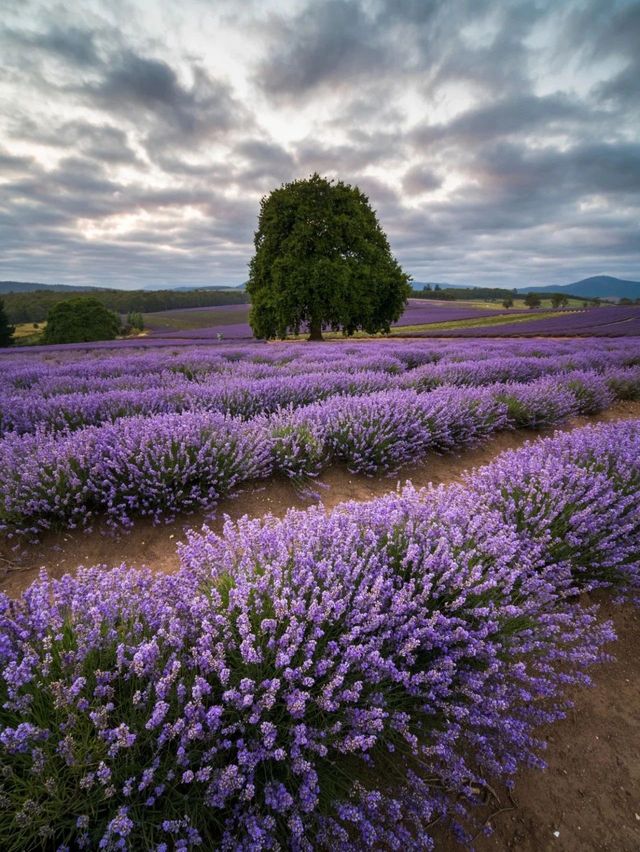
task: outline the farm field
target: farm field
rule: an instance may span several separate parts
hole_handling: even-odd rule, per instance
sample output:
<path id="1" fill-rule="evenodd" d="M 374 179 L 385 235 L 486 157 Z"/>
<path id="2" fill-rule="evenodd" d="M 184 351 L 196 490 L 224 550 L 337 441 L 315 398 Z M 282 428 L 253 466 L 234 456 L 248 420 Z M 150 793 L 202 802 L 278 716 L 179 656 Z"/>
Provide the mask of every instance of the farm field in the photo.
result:
<path id="1" fill-rule="evenodd" d="M 153 337 L 194 338 L 215 340 L 219 334 L 223 339 L 252 339 L 252 332 L 248 323 L 249 305 L 215 307 L 203 309 L 184 309 L 144 315 L 145 327 Z M 469 303 L 462 305 L 453 305 L 449 302 L 434 302 L 411 298 L 403 315 L 394 325 L 396 327 L 413 326 L 436 322 L 447 322 L 496 316 L 506 313 L 505 309 L 499 308 L 484 309 Z"/>
<path id="2" fill-rule="evenodd" d="M 640 333 L 640 305 L 631 306 L 610 306 L 591 308 L 579 311 L 567 311 L 559 315 L 533 316 L 526 322 L 511 323 L 507 322 L 485 327 L 467 328 L 452 328 L 447 332 L 447 336 L 458 337 L 546 337 L 637 337 Z M 419 334 L 439 336 L 442 332 L 435 329 L 423 328 Z"/>
<path id="3" fill-rule="evenodd" d="M 640 335 L 640 306 L 608 306 L 586 308 L 574 305 L 568 308 L 552 310 L 546 307 L 531 310 L 517 307 L 508 310 L 495 305 L 489 309 L 484 302 L 440 302 L 429 300 L 409 299 L 405 313 L 392 327 L 391 337 L 510 337 L 533 336 L 567 337 L 580 336 L 632 337 Z M 75 348 L 117 347 L 204 345 L 237 341 L 259 343 L 253 337 L 248 321 L 249 305 L 226 305 L 206 308 L 189 308 L 143 314 L 145 329 L 141 335 L 97 344 L 66 344 Z M 16 329 L 18 343 L 28 340 L 32 351 L 47 323 L 40 323 L 37 330 L 30 324 L 23 324 Z M 342 334 L 327 332 L 327 338 L 341 340 Z M 355 338 L 366 338 L 365 333 L 356 333 Z"/>
<path id="4" fill-rule="evenodd" d="M 581 848 L 579 830 L 616 848 L 632 849 L 639 836 L 633 792 L 597 799 L 603 778 L 632 791 L 637 721 L 624 705 L 636 699 L 640 517 L 640 337 L 578 339 L 399 339 L 259 345 L 223 340 L 212 345 L 43 347 L 0 354 L 0 525 L 4 538 L 0 566 L 7 566 L 0 598 L 0 758 L 4 767 L 0 837 L 7 850 L 35 849 L 45 835 L 61 845 L 79 837 L 87 848 L 115 848 L 123 836 L 133 848 L 380 848 L 446 850 L 468 846 L 486 823 L 496 836 L 475 840 L 477 848 L 554 848 L 556 830 L 568 849 Z M 82 817 L 68 817 L 67 791 L 74 789 Z M 607 707 L 615 709 L 617 730 L 609 737 Z M 29 819 L 17 819 L 29 799 Z M 601 737 L 594 753 L 585 744 Z"/>
<path id="5" fill-rule="evenodd" d="M 522 300 L 510 309 L 486 302 L 440 302 L 429 300 L 409 299 L 405 313 L 392 327 L 392 336 L 468 336 L 472 337 L 517 336 L 640 336 L 640 306 L 608 306 L 586 308 L 575 299 L 567 309 L 550 309 L 550 300 L 544 300 L 541 307 L 533 310 L 526 308 Z M 247 305 L 217 307 L 205 309 L 188 309 L 145 315 L 145 325 L 151 338 L 198 340 L 251 340 L 252 334 L 247 320 L 249 309 Z M 336 339 L 341 335 L 327 335 Z"/>

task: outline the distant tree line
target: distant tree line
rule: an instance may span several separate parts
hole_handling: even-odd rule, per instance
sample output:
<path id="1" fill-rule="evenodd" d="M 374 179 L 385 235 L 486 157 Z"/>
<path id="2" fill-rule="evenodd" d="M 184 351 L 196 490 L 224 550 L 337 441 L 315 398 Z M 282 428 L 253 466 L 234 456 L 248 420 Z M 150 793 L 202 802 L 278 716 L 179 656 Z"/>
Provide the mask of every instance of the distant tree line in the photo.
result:
<path id="1" fill-rule="evenodd" d="M 452 300 L 487 299 L 501 300 L 508 297 L 517 295 L 515 291 L 507 290 L 503 288 L 475 287 L 460 288 L 442 287 L 438 284 L 433 285 L 427 284 L 424 289 L 412 293 L 413 297 L 417 298 L 452 301 Z"/>
<path id="2" fill-rule="evenodd" d="M 536 307 L 541 304 L 541 298 L 550 298 L 554 307 L 564 306 L 568 304 L 568 295 L 557 293 L 541 293 L 521 294 L 515 290 L 510 290 L 502 288 L 477 287 L 459 288 L 444 288 L 437 284 L 432 287 L 428 284 L 423 290 L 411 292 L 413 298 L 451 301 L 462 300 L 489 300 L 498 301 L 506 307 L 512 307 L 515 299 L 523 299 L 528 307 Z M 586 303 L 592 303 L 596 300 L 578 296 L 571 294 L 571 298 L 578 299 Z"/>
<path id="3" fill-rule="evenodd" d="M 217 291 L 213 290 L 173 291 L 169 290 L 149 291 L 98 290 L 83 294 L 96 299 L 107 309 L 122 315 L 148 313 L 182 308 L 205 307 L 248 303 L 249 297 L 245 291 Z M 3 295 L 4 304 L 9 322 L 13 323 L 40 322 L 46 319 L 51 308 L 58 303 L 81 295 L 77 293 L 38 290 L 21 293 L 8 293 Z"/>

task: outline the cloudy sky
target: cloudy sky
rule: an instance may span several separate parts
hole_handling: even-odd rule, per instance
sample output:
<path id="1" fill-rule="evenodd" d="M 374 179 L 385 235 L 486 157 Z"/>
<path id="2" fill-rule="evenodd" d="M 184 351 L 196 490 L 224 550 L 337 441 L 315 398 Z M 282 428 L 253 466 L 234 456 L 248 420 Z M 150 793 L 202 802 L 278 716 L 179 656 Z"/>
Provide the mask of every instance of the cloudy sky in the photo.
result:
<path id="1" fill-rule="evenodd" d="M 130 287 L 158 285 L 235 284 L 245 281 L 260 197 L 283 182 L 316 172 L 356 184 L 367 193 L 403 267 L 418 280 L 505 285 L 564 283 L 599 272 L 640 279 L 640 2 L 613 0 L 415 0 L 75 0 L 67 3 L 2 0 L 0 31 L 0 279 Z"/>

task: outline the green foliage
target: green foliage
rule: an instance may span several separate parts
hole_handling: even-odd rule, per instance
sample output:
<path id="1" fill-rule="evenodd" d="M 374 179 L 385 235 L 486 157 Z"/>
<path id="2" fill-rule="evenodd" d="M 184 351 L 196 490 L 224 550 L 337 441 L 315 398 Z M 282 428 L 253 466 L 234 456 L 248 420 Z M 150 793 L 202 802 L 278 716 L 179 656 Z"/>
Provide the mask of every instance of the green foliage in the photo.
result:
<path id="1" fill-rule="evenodd" d="M 551 300 L 553 308 L 563 307 L 568 305 L 568 299 L 566 295 L 556 293 L 551 295 Z"/>
<path id="2" fill-rule="evenodd" d="M 98 300 L 108 309 L 123 315 L 133 312 L 150 313 L 183 308 L 204 307 L 248 303 L 248 295 L 243 291 L 230 291 L 198 290 L 185 292 L 175 291 L 143 291 L 97 290 L 83 294 L 43 290 L 7 293 L 3 298 L 10 321 L 14 323 L 40 322 L 46 319 L 49 311 L 55 304 L 81 296 L 90 296 Z"/>
<path id="3" fill-rule="evenodd" d="M 502 304 L 504 308 L 508 309 L 512 307 L 513 307 L 513 299 L 510 297 L 508 297 L 503 300 Z"/>
<path id="4" fill-rule="evenodd" d="M 459 299 L 467 299 L 471 298 L 476 299 L 480 298 L 477 294 L 469 296 L 458 295 L 462 292 L 469 292 L 451 288 L 449 289 L 442 289 L 436 292 L 432 288 L 427 289 L 426 288 L 420 291 L 414 291 L 410 294 L 412 298 L 419 298 L 427 300 L 448 301 L 455 301 Z"/>
<path id="5" fill-rule="evenodd" d="M 128 313 L 126 322 L 127 326 L 138 331 L 142 331 L 144 328 L 144 320 L 142 314 L 139 312 L 132 311 Z"/>
<path id="6" fill-rule="evenodd" d="M 449 301 L 460 300 L 492 300 L 501 301 L 506 298 L 513 297 L 513 291 L 502 288 L 482 287 L 441 287 L 437 290 L 433 289 L 430 286 L 420 291 L 414 291 L 411 295 L 415 298 L 432 299 Z"/>
<path id="7" fill-rule="evenodd" d="M 531 309 L 541 306 L 541 301 L 540 297 L 535 293 L 528 293 L 525 297 L 524 301 L 527 306 Z"/>
<path id="8" fill-rule="evenodd" d="M 4 304 L 2 299 L 0 299 L 0 347 L 8 346 L 13 342 L 14 326 L 10 324 L 5 309 Z"/>
<path id="9" fill-rule="evenodd" d="M 262 199 L 247 290 L 251 297 L 252 307 L 249 321 L 256 336 L 263 338 L 285 337 L 289 332 L 299 333 L 302 326 L 309 326 L 311 339 L 320 339 L 323 326 L 350 335 L 361 329 L 369 333 L 389 331 L 390 324 L 401 316 L 410 292 L 409 279 L 391 254 L 388 242 L 366 197 L 358 188 L 339 182 L 329 181 L 315 174 L 308 179 L 286 184 Z"/>
<path id="10" fill-rule="evenodd" d="M 80 296 L 65 300 L 56 305 L 50 310 L 43 339 L 43 343 L 65 343 L 115 339 L 120 330 L 120 320 L 114 313 L 110 311 L 97 299 L 93 297 Z"/>

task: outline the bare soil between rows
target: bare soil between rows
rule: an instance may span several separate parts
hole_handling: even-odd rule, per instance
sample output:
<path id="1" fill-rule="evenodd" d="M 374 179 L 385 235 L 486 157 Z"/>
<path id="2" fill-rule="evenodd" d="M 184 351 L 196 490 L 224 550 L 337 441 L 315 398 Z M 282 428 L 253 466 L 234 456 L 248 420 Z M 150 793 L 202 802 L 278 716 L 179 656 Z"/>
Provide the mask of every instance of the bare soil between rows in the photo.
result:
<path id="1" fill-rule="evenodd" d="M 604 618 L 612 618 L 619 640 L 609 649 L 617 659 L 594 670 L 594 687 L 574 691 L 575 706 L 565 720 L 540 733 L 549 743 L 545 758 L 549 767 L 543 772 L 527 768 L 518 773 L 512 796 L 504 787 L 494 787 L 498 798 L 479 811 L 481 821 L 494 830 L 489 838 L 480 833 L 473 847 L 480 852 L 515 849 L 519 852 L 596 852 L 637 852 L 640 848 L 640 628 L 640 612 L 631 605 L 615 607 L 604 593 L 597 596 Z M 165 525 L 157 526 L 141 518 L 130 531 L 117 534 L 107 528 L 49 534 L 38 544 L 25 546 L 16 554 L 6 542 L 0 546 L 0 573 L 11 564 L 0 580 L 0 589 L 16 597 L 33 581 L 42 566 L 56 578 L 84 564 L 147 566 L 154 570 L 171 572 L 178 568 L 177 541 L 185 539 L 185 531 L 205 524 L 220 533 L 225 518 L 281 516 L 290 508 L 305 508 L 320 501 L 327 510 L 346 500 L 366 501 L 389 492 L 410 480 L 415 487 L 458 481 L 469 469 L 486 464 L 506 450 L 518 448 L 527 441 L 558 430 L 566 431 L 585 425 L 640 417 L 640 402 L 621 402 L 598 416 L 575 418 L 559 427 L 540 431 L 526 430 L 499 433 L 481 445 L 454 455 L 427 457 L 422 463 L 404 467 L 394 476 L 365 477 L 349 473 L 344 467 L 332 467 L 313 482 L 314 493 L 302 492 L 288 480 L 278 479 L 253 483 L 218 504 L 214 513 L 185 514 Z M 444 825 L 436 827 L 436 850 L 450 852 L 461 849 Z"/>

